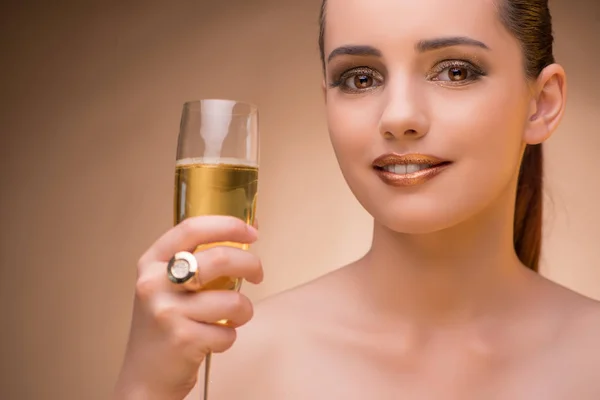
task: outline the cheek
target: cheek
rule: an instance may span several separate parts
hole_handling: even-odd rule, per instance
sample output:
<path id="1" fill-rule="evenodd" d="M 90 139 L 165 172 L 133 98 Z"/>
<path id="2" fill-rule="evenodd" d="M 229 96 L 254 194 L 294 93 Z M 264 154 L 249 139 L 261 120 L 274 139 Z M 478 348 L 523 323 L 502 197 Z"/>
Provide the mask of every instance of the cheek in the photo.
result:
<path id="1" fill-rule="evenodd" d="M 470 174 L 484 181 L 488 181 L 496 179 L 506 179 L 518 168 L 523 142 L 523 134 L 526 127 L 526 121 L 528 113 L 528 105 L 526 96 L 520 88 L 500 85 L 491 86 L 481 91 L 477 95 L 465 92 L 465 96 L 439 106 L 438 110 L 444 109 L 444 112 L 437 113 L 435 120 L 436 125 L 435 129 L 439 136 L 443 136 L 445 131 L 447 136 L 443 138 L 445 146 L 460 163 L 468 167 Z"/>
<path id="2" fill-rule="evenodd" d="M 344 173 L 349 172 L 346 164 L 354 164 L 373 161 L 369 158 L 374 154 L 374 147 L 377 142 L 378 129 L 380 117 L 380 112 L 378 103 L 366 97 L 357 99 L 348 99 L 335 96 L 326 103 L 327 119 L 331 142 L 341 167 Z"/>

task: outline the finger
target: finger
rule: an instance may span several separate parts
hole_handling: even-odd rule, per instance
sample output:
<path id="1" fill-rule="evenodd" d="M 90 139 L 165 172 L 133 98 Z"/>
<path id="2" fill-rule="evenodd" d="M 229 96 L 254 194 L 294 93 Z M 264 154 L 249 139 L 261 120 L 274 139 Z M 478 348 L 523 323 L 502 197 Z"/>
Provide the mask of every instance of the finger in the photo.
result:
<path id="1" fill-rule="evenodd" d="M 195 256 L 198 263 L 198 273 L 197 278 L 201 286 L 216 279 L 221 277 L 238 278 L 242 278 L 251 283 L 258 284 L 262 282 L 264 275 L 261 261 L 259 257 L 247 251 L 238 248 L 223 246 L 218 246 L 197 252 Z"/>
<path id="2" fill-rule="evenodd" d="M 227 326 L 232 327 L 239 327 L 250 321 L 254 313 L 254 309 L 250 300 L 244 295 L 236 291 L 225 290 L 221 291 L 208 291 L 185 297 L 186 307 L 186 315 L 193 320 L 210 324 L 215 324 L 227 319 Z"/>
<path id="3" fill-rule="evenodd" d="M 237 333 L 234 328 L 218 325 L 200 325 L 199 334 L 204 344 L 200 345 L 200 348 L 205 354 L 210 353 L 223 353 L 232 347 L 237 337 Z"/>
<path id="4" fill-rule="evenodd" d="M 172 228 L 159 238 L 142 257 L 142 263 L 153 261 L 167 261 L 176 253 L 180 251 L 193 251 L 198 245 L 226 241 L 249 244 L 257 240 L 257 230 L 238 218 L 230 216 L 222 216 L 212 215 L 210 216 L 204 216 L 188 218 Z"/>
<path id="5" fill-rule="evenodd" d="M 180 316 L 199 323 L 214 324 L 227 320 L 227 327 L 238 327 L 247 323 L 253 316 L 253 306 L 250 300 L 244 295 L 235 291 L 226 290 L 220 291 L 212 290 L 210 291 L 191 293 L 184 295 L 177 295 L 177 293 L 172 293 L 168 296 L 163 297 L 153 305 L 152 312 L 156 321 L 165 326 L 171 324 Z"/>
<path id="6" fill-rule="evenodd" d="M 173 329 L 169 330 L 170 342 L 175 354 L 180 354 L 189 360 L 195 362 L 201 362 L 208 353 L 221 353 L 228 350 L 234 344 L 237 335 L 234 328 L 217 325 L 199 324 L 189 319 L 180 316 L 174 320 Z"/>

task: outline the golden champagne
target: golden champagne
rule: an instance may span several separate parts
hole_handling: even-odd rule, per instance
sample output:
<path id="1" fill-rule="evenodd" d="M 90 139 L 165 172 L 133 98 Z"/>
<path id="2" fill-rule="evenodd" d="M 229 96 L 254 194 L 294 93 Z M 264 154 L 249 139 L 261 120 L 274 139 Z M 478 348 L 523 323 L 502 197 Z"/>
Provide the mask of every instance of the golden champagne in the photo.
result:
<path id="1" fill-rule="evenodd" d="M 216 159 L 191 158 L 178 161 L 176 165 L 174 211 L 176 224 L 189 217 L 208 215 L 224 215 L 236 217 L 251 225 L 254 223 L 258 184 L 258 167 L 250 163 L 235 159 Z M 206 284 L 202 289 L 231 290 L 238 290 L 242 280 L 223 277 Z M 211 247 L 220 246 L 232 246 L 247 250 L 249 246 L 245 244 L 229 242 L 218 242 L 199 246 L 196 251 L 204 250 Z"/>

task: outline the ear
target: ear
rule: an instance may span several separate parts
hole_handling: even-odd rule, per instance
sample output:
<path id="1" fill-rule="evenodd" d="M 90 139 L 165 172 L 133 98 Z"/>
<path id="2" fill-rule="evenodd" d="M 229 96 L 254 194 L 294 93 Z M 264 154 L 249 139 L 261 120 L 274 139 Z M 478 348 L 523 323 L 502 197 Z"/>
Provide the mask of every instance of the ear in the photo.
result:
<path id="1" fill-rule="evenodd" d="M 567 89 L 566 74 L 563 68 L 557 64 L 552 64 L 544 69 L 535 82 L 533 89 L 532 110 L 524 137 L 525 142 L 532 145 L 539 144 L 547 140 L 557 128 L 563 116 L 566 106 L 566 99 Z"/>

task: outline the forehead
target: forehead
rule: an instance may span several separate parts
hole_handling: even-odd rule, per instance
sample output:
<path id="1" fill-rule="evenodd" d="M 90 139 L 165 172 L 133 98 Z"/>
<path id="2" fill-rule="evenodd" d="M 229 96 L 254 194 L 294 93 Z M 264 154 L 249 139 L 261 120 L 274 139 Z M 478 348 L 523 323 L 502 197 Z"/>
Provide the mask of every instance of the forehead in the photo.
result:
<path id="1" fill-rule="evenodd" d="M 507 37 L 498 15 L 497 7 L 494 0 L 328 0 L 327 4 L 325 48 L 329 50 L 340 45 L 355 44 L 365 44 L 376 45 L 385 51 L 386 43 L 395 47 L 400 43 L 406 43 L 411 46 L 419 40 L 436 37 L 451 36 L 468 36 L 486 43 L 492 47 L 493 43 Z"/>

